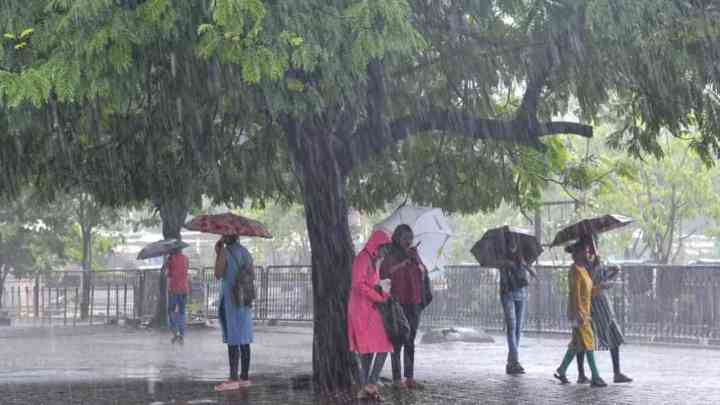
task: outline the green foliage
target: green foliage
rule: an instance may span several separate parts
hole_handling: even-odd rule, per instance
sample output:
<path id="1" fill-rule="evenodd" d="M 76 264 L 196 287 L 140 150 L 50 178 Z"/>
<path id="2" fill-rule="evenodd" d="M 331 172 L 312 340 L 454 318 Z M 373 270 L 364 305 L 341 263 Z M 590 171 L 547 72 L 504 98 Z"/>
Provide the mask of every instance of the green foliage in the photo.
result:
<path id="1" fill-rule="evenodd" d="M 122 238 L 120 236 L 110 233 L 100 232 L 97 230 L 93 232 L 90 246 L 92 253 L 91 259 L 89 263 L 92 270 L 102 269 L 104 265 L 103 259 L 114 247 L 118 245 Z M 64 241 L 64 255 L 67 261 L 73 263 L 83 263 L 84 259 L 83 254 L 83 243 L 84 243 L 82 231 L 80 225 L 74 224 L 63 237 Z"/>
<path id="2" fill-rule="evenodd" d="M 21 278 L 39 272 L 51 271 L 54 266 L 63 263 L 65 256 L 63 236 L 70 226 L 67 218 L 56 214 L 51 205 L 44 203 L 30 190 L 24 190 L 20 198 L 14 201 L 5 201 L 0 210 L 0 277 L 2 282 L 8 274 Z"/>
<path id="3" fill-rule="evenodd" d="M 662 263 L 674 262 L 682 259 L 683 242 L 689 235 L 713 231 L 715 222 L 720 218 L 720 206 L 717 202 L 720 197 L 720 191 L 716 183 L 717 169 L 705 167 L 700 158 L 690 146 L 688 142 L 666 135 L 661 138 L 664 158 L 635 161 L 624 158 L 619 158 L 628 169 L 614 174 L 610 182 L 598 190 L 597 197 L 598 208 L 624 213 L 635 218 L 642 233 L 639 243 L 627 245 L 629 254 L 639 256 L 647 255 L 653 260 Z"/>

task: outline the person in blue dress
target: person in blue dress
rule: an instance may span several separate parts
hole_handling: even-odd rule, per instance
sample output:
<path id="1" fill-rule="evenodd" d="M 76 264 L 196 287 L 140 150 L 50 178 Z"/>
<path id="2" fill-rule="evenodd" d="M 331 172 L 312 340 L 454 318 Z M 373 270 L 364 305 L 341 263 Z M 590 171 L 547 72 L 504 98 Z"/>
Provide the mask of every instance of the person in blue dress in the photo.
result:
<path id="1" fill-rule="evenodd" d="M 220 290 L 218 315 L 222 328 L 223 342 L 228 345 L 228 354 L 230 370 L 230 379 L 215 387 L 215 391 L 227 391 L 249 386 L 250 345 L 253 341 L 253 319 L 252 302 L 254 298 L 254 272 L 253 259 L 248 250 L 238 242 L 238 237 L 225 235 L 215 245 L 216 254 L 215 277 L 220 280 L 222 285 Z M 241 370 L 238 376 L 238 363 L 240 363 Z"/>

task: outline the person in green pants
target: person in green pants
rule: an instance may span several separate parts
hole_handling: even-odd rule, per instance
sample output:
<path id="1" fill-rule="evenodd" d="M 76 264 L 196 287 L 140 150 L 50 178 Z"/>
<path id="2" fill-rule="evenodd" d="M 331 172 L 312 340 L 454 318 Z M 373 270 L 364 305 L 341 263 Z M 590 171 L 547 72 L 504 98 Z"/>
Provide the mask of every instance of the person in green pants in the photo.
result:
<path id="1" fill-rule="evenodd" d="M 593 291 L 593 281 L 587 269 L 589 264 L 593 262 L 593 244 L 591 239 L 583 238 L 574 244 L 567 247 L 566 251 L 571 254 L 574 262 L 569 271 L 568 276 L 569 295 L 568 302 L 568 317 L 573 325 L 572 339 L 562 362 L 555 372 L 554 377 L 564 384 L 570 383 L 566 375 L 567 368 L 579 352 L 584 352 L 592 373 L 591 386 L 596 387 L 606 387 L 607 385 L 599 375 L 594 356 L 595 341 L 591 321 L 591 302 Z"/>

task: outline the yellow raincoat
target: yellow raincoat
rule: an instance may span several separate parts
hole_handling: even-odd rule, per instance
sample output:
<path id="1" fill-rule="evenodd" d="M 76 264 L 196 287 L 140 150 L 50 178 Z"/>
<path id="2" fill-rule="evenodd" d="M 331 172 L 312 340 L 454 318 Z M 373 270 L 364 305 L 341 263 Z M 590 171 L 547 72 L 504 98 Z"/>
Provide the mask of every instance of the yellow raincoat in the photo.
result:
<path id="1" fill-rule="evenodd" d="M 595 342 L 591 322 L 591 300 L 593 292 L 593 282 L 587 270 L 583 267 L 573 263 L 569 271 L 568 278 L 569 293 L 568 306 L 568 319 L 573 323 L 573 333 L 569 347 L 577 351 L 591 351 L 595 349 Z"/>

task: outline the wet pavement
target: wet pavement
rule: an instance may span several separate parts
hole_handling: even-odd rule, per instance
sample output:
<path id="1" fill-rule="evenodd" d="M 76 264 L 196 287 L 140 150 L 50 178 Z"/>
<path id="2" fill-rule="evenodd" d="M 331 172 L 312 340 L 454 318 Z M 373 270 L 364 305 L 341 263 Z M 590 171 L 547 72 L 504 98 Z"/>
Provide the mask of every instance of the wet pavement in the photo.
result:
<path id="1" fill-rule="evenodd" d="M 167 333 L 112 327 L 96 326 L 92 327 L 37 329 L 0 328 L 0 404 L 310 404 L 323 402 L 299 376 L 307 376 L 311 370 L 311 328 L 287 326 L 256 326 L 256 342 L 252 347 L 251 388 L 229 394 L 215 394 L 212 386 L 227 376 L 227 354 L 217 329 L 190 330 L 184 346 L 171 346 Z M 499 336 L 494 343 L 473 343 L 417 344 L 417 378 L 426 385 L 425 391 L 399 392 L 386 385 L 382 391 L 387 403 L 408 404 L 569 404 L 588 403 L 631 404 L 719 404 L 720 400 L 717 378 L 720 374 L 720 350 L 661 346 L 626 345 L 622 354 L 623 370 L 637 381 L 624 385 L 610 384 L 609 388 L 599 389 L 573 384 L 562 387 L 550 376 L 564 353 L 566 338 L 524 338 L 521 347 L 521 357 L 528 374 L 517 377 L 504 375 L 505 345 Z M 599 353 L 598 365 L 602 374 L 609 383 L 612 377 L 609 354 Z M 389 360 L 382 377 L 390 378 Z M 574 381 L 575 371 L 573 364 L 569 374 Z"/>

